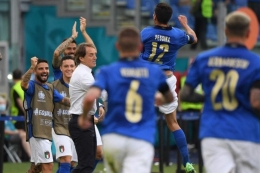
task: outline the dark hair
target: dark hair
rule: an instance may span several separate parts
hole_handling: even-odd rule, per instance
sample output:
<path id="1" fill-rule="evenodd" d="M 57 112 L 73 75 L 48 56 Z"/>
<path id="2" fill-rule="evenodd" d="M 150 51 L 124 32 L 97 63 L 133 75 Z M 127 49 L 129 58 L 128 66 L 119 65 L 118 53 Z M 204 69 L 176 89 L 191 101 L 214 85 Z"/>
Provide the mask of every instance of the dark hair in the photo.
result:
<path id="1" fill-rule="evenodd" d="M 22 71 L 19 69 L 15 69 L 12 73 L 12 75 L 14 80 L 18 80 L 22 78 Z"/>
<path id="2" fill-rule="evenodd" d="M 76 40 L 72 39 L 74 40 L 70 43 L 75 43 L 77 46 L 77 44 Z M 66 41 L 66 40 L 70 38 L 65 38 L 62 42 Z"/>
<path id="3" fill-rule="evenodd" d="M 69 55 L 67 55 L 63 57 L 60 62 L 60 66 L 62 66 L 63 61 L 68 60 L 73 60 L 76 66 L 76 63 L 73 57 Z"/>
<path id="4" fill-rule="evenodd" d="M 79 44 L 76 50 L 75 55 L 75 60 L 77 65 L 80 64 L 81 60 L 80 62 L 80 57 L 85 57 L 86 53 L 87 53 L 86 51 L 86 47 L 91 47 L 96 49 L 94 45 L 89 43 L 82 43 L 80 44 Z"/>
<path id="5" fill-rule="evenodd" d="M 48 61 L 44 59 L 38 59 L 37 61 L 37 65 L 36 66 L 41 63 L 47 63 L 48 65 Z"/>
<path id="6" fill-rule="evenodd" d="M 133 27 L 126 27 L 121 30 L 118 35 L 118 44 L 120 48 L 120 51 L 125 52 L 131 52 L 136 50 L 140 44 L 141 41 L 140 36 L 140 35 L 137 29 Z"/>
<path id="7" fill-rule="evenodd" d="M 171 18 L 173 11 L 171 7 L 172 6 L 167 5 L 169 4 L 163 3 L 159 3 L 155 8 L 154 12 L 159 23 L 164 24 L 168 24 L 168 23 Z"/>

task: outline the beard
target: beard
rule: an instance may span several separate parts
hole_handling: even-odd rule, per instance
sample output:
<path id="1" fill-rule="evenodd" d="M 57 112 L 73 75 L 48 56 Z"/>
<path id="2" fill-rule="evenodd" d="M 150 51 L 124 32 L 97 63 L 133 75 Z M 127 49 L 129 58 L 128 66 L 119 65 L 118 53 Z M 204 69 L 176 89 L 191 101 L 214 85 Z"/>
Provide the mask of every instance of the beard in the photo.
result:
<path id="1" fill-rule="evenodd" d="M 43 83 L 47 82 L 49 75 L 48 73 L 47 76 L 48 77 L 42 77 L 41 74 L 37 74 L 39 75 L 35 75 L 35 76 L 39 82 L 40 81 L 42 83 Z"/>
<path id="2" fill-rule="evenodd" d="M 67 54 L 63 54 L 66 56 L 70 56 L 74 58 L 75 54 L 76 53 L 69 53 Z"/>

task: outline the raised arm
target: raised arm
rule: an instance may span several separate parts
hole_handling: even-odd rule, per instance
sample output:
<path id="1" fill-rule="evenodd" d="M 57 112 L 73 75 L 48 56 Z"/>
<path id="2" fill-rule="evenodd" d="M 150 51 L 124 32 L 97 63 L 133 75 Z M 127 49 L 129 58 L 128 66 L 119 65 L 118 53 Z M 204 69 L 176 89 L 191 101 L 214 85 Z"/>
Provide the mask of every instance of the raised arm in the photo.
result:
<path id="1" fill-rule="evenodd" d="M 198 40 L 195 32 L 189 27 L 186 16 L 180 15 L 178 18 L 186 33 L 192 36 L 193 36 L 194 40 L 195 41 L 191 44 L 193 44 L 197 43 Z"/>
<path id="2" fill-rule="evenodd" d="M 75 22 L 72 28 L 72 36 L 60 44 L 55 50 L 53 56 L 52 64 L 54 68 L 59 68 L 61 59 L 61 55 L 64 51 L 74 39 L 76 39 L 78 35 L 78 32 L 76 30 L 76 22 Z"/>
<path id="3" fill-rule="evenodd" d="M 89 43 L 94 45 L 95 46 L 94 42 L 93 41 L 87 33 L 86 31 L 86 27 L 87 23 L 86 25 L 86 19 L 82 17 L 80 17 L 80 29 L 86 43 Z"/>
<path id="4" fill-rule="evenodd" d="M 23 75 L 21 83 L 21 86 L 23 90 L 27 90 L 29 86 L 29 82 L 32 74 L 33 73 L 35 68 L 37 64 L 38 58 L 36 57 L 32 57 L 31 60 L 31 66 L 27 72 Z"/>

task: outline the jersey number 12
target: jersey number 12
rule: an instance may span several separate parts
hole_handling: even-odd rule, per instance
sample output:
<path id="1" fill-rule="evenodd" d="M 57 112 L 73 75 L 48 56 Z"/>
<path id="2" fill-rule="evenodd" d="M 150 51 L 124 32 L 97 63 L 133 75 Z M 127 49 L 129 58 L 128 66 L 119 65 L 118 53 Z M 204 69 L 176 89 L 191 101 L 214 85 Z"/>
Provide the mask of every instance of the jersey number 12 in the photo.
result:
<path id="1" fill-rule="evenodd" d="M 158 54 L 156 53 L 158 44 L 157 42 L 152 42 L 152 53 L 150 55 L 148 60 L 159 64 L 162 64 L 162 62 L 160 61 L 162 57 L 163 57 L 165 53 L 169 51 L 169 45 L 167 44 L 161 44 L 159 45 L 159 49 L 163 50 L 163 52 L 159 54 L 155 60 L 153 60 L 155 56 L 156 55 Z"/>

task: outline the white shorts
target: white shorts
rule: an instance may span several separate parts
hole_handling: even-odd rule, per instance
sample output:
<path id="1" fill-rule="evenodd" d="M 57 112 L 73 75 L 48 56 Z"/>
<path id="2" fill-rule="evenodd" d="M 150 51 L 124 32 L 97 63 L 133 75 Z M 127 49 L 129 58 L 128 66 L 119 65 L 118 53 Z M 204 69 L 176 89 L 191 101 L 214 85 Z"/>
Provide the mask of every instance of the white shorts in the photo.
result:
<path id="1" fill-rule="evenodd" d="M 175 76 L 173 74 L 170 78 L 166 78 L 168 79 L 166 80 L 168 84 L 173 95 L 174 101 L 171 103 L 160 106 L 159 107 L 160 112 L 165 113 L 163 114 L 168 114 L 173 112 L 177 109 L 178 105 L 178 99 L 177 94 L 175 90 L 176 90 L 176 84 L 177 80 Z"/>
<path id="2" fill-rule="evenodd" d="M 202 149 L 202 154 L 205 167 L 207 173 L 260 173 L 260 144 L 250 142 L 234 140 L 223 139 L 211 138 L 204 138 L 201 143 Z"/>
<path id="3" fill-rule="evenodd" d="M 150 173 L 151 171 L 154 154 L 154 149 L 153 145 L 143 140 L 141 140 L 120 135 L 114 133 L 112 134 L 107 134 L 102 136 L 102 139 L 104 143 L 103 149 L 104 153 L 104 161 L 107 173 Z"/>
<path id="4" fill-rule="evenodd" d="M 69 137 L 65 135 L 57 135 L 54 131 L 54 129 L 52 129 L 52 135 L 53 141 L 55 145 L 56 151 L 56 158 L 59 162 L 59 158 L 65 156 L 72 156 L 72 161 L 76 162 L 78 161 L 77 156 L 76 150 L 75 147 L 73 140 Z"/>
<path id="5" fill-rule="evenodd" d="M 96 125 L 95 126 L 95 132 L 96 136 L 97 146 L 98 146 L 102 145 L 102 141 L 101 138 L 99 131 Z"/>
<path id="6" fill-rule="evenodd" d="M 30 147 L 31 151 L 31 157 L 30 162 L 32 162 L 36 164 L 47 163 L 52 163 L 53 161 L 52 151 L 51 148 L 52 142 L 46 139 L 43 139 L 31 137 L 29 140 Z"/>

